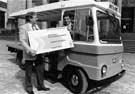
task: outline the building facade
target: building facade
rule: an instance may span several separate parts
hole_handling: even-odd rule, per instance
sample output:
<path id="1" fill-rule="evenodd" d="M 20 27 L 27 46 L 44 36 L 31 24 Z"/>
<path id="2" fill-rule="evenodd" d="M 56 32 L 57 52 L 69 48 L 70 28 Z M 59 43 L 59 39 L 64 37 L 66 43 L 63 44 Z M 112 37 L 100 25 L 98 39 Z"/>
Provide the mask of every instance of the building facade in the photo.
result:
<path id="1" fill-rule="evenodd" d="M 135 0 L 123 0 L 122 5 L 122 16 L 121 25 L 122 31 L 122 35 L 124 46 L 125 53 L 126 52 L 135 52 Z"/>
<path id="2" fill-rule="evenodd" d="M 7 3 L 0 1 L 0 30 L 6 27 L 6 19 L 7 21 L 6 17 L 7 19 L 6 15 L 7 7 Z"/>
<path id="3" fill-rule="evenodd" d="M 14 12 L 15 12 L 26 9 L 33 7 L 38 6 L 45 4 L 56 2 L 63 1 L 65 0 L 8 0 L 7 2 L 8 6 L 7 9 L 8 11 L 8 15 Z M 20 19 L 20 17 L 16 22 L 16 19 L 9 17 L 8 18 L 8 29 L 13 29 L 25 23 L 25 20 L 24 19 Z M 40 25 L 39 26 L 42 28 L 46 28 L 48 26 L 46 25 L 50 23 L 49 22 L 47 23 L 48 22 L 43 22 L 38 24 Z"/>
<path id="4" fill-rule="evenodd" d="M 123 21 L 122 25 L 123 26 L 122 30 L 123 28 L 122 32 L 125 33 L 135 33 L 135 0 L 123 0 L 123 4 L 122 9 L 123 10 L 122 13 L 122 23 Z"/>

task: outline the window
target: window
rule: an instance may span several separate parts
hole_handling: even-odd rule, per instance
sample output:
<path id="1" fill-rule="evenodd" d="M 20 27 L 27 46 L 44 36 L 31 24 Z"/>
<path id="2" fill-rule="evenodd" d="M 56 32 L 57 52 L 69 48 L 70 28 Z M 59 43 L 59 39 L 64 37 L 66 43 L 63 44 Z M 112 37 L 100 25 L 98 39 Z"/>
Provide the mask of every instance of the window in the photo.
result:
<path id="1" fill-rule="evenodd" d="M 1 11 L 0 12 L 0 28 L 4 28 L 5 26 L 5 12 Z"/>
<path id="2" fill-rule="evenodd" d="M 67 10 L 69 11 L 65 11 L 63 17 L 63 25 L 66 26 L 67 26 L 67 28 L 71 35 L 71 36 L 73 40 L 74 32 L 74 22 L 75 14 L 75 10 Z"/>
<path id="3" fill-rule="evenodd" d="M 97 14 L 98 24 L 99 38 L 102 44 L 103 43 L 120 43 L 121 42 L 120 39 L 121 41 L 120 36 L 120 32 L 121 28 L 120 30 L 120 24 L 118 19 L 113 15 L 111 15 L 107 13 L 99 12 L 98 10 Z"/>
<path id="4" fill-rule="evenodd" d="M 63 17 L 63 25 L 66 26 L 70 24 L 72 24 L 73 26 L 74 22 L 75 12 L 75 10 L 67 10 L 69 11 L 65 11 Z M 73 30 L 73 27 L 72 28 Z"/>
<path id="5" fill-rule="evenodd" d="M 94 40 L 93 31 L 93 23 L 90 23 L 94 21 L 92 19 L 92 15 L 90 15 L 90 13 L 92 14 L 89 8 L 83 8 L 85 9 L 70 10 L 64 12 L 63 19 L 63 25 L 66 26 L 67 26 L 67 28 L 70 32 L 73 40 L 78 41 L 89 41 L 89 42 Z"/>
<path id="6" fill-rule="evenodd" d="M 79 41 L 89 41 L 89 42 L 94 40 L 93 31 L 93 23 L 90 22 L 92 22 L 90 18 L 92 18 L 92 15 L 90 15 L 91 12 L 89 8 L 84 8 L 86 9 L 79 9 L 76 11 L 75 20 L 74 26 L 75 24 L 74 33 L 74 40 Z"/>
<path id="7" fill-rule="evenodd" d="M 134 8 L 132 7 L 123 7 L 122 10 L 122 18 L 121 22 L 122 28 L 122 33 L 133 33 L 134 25 L 133 27 L 134 19 Z"/>

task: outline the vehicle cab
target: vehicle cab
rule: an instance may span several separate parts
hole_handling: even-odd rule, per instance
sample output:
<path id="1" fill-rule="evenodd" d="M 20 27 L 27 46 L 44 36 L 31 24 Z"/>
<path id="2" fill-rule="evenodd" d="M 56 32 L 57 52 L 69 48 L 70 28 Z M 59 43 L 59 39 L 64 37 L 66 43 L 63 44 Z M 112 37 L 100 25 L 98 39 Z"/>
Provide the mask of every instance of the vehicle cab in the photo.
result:
<path id="1" fill-rule="evenodd" d="M 66 59 L 61 63 L 58 64 L 58 70 L 62 70 L 63 72 L 63 77 L 67 83 L 71 91 L 78 93 L 82 93 L 87 90 L 88 84 L 88 79 L 91 79 L 97 81 L 101 81 L 110 78 L 124 70 L 123 55 L 122 57 L 123 50 L 123 46 L 121 38 L 121 30 L 120 23 L 121 15 L 120 15 L 118 7 L 109 2 L 102 2 L 96 3 L 98 2 L 94 2 L 90 4 L 87 2 L 88 3 L 83 6 L 83 4 L 78 7 L 74 7 L 66 9 L 63 10 L 63 15 L 68 13 L 74 17 L 70 18 L 72 19 L 72 25 L 73 23 L 72 31 L 71 35 L 74 42 L 75 47 L 71 49 L 70 48 L 70 52 L 67 56 L 66 54 Z M 63 22 L 64 24 L 64 19 Z"/>

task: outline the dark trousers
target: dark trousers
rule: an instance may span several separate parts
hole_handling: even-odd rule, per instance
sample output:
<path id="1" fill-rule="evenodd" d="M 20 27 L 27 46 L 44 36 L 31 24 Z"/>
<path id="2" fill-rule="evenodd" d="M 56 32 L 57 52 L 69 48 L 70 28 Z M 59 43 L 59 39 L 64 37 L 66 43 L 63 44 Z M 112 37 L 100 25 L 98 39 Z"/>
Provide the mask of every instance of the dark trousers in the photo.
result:
<path id="1" fill-rule="evenodd" d="M 50 67 L 50 71 L 53 73 L 57 72 L 57 68 L 58 60 L 58 52 L 56 51 L 51 53 L 50 53 L 49 57 L 50 63 L 51 64 Z"/>
<path id="2" fill-rule="evenodd" d="M 44 78 L 44 63 L 40 60 L 39 59 L 34 61 L 32 60 L 26 60 L 25 63 L 25 79 L 26 91 L 32 91 L 32 81 L 31 80 L 32 76 L 33 68 L 35 68 L 35 72 L 37 80 L 37 88 L 44 87 L 44 82 L 43 84 Z M 33 65 L 34 62 L 34 67 Z"/>

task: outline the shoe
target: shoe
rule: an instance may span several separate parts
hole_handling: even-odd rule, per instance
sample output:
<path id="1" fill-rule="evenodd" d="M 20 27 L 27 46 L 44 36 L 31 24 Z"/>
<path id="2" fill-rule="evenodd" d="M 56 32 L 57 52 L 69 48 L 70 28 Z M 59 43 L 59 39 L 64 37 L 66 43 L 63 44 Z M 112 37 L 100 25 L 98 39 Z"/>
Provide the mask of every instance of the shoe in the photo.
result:
<path id="1" fill-rule="evenodd" d="M 50 89 L 51 88 L 41 87 L 36 89 L 38 89 L 38 91 L 44 90 L 45 91 L 49 91 Z"/>
<path id="2" fill-rule="evenodd" d="M 28 91 L 27 90 L 28 94 L 34 94 L 34 92 L 32 91 Z"/>

